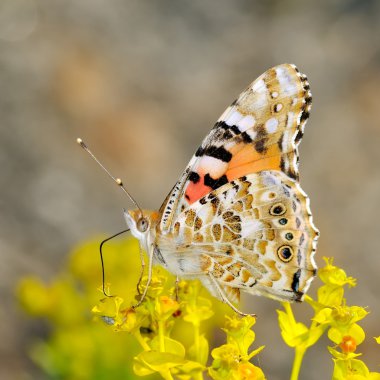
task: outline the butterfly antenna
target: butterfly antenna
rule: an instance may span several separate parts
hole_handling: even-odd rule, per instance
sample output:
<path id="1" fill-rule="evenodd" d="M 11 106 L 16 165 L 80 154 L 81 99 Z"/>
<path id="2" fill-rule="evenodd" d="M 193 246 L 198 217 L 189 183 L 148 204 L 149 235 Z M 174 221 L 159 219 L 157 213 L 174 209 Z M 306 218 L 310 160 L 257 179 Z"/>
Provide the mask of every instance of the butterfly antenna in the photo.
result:
<path id="1" fill-rule="evenodd" d="M 77 138 L 77 142 L 98 164 L 108 175 L 122 190 L 129 198 L 132 202 L 139 210 L 141 212 L 141 216 L 143 214 L 142 210 L 139 206 L 135 200 L 131 195 L 126 189 L 123 184 L 122 180 L 119 178 L 114 177 L 104 166 L 91 151 L 81 138 Z"/>

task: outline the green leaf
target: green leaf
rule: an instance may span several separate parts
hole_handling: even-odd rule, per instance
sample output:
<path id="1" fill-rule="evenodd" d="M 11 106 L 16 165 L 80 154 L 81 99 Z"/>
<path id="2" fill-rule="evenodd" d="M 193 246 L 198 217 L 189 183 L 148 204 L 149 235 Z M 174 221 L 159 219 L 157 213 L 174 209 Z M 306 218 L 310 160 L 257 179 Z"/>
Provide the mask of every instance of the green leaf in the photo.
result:
<path id="1" fill-rule="evenodd" d="M 309 332 L 307 342 L 307 347 L 310 347 L 316 343 L 324 333 L 328 326 L 326 325 L 318 325 L 316 326 L 312 326 L 309 330 Z"/>
<path id="2" fill-rule="evenodd" d="M 328 307 L 326 308 L 324 308 L 318 312 L 316 314 L 312 319 L 314 321 L 320 324 L 325 324 L 330 323 L 331 319 L 332 309 Z"/>
<path id="3" fill-rule="evenodd" d="M 348 335 L 352 336 L 355 340 L 357 345 L 361 344 L 364 341 L 365 337 L 365 333 L 362 327 L 355 323 L 349 328 Z"/>
<path id="4" fill-rule="evenodd" d="M 308 328 L 303 324 L 298 322 L 294 322 L 288 314 L 280 310 L 277 310 L 279 323 L 281 331 L 281 334 L 286 344 L 291 347 L 295 347 L 301 344 L 305 343 L 308 337 Z"/>
<path id="5" fill-rule="evenodd" d="M 343 336 L 342 332 L 337 328 L 335 327 L 333 327 L 328 330 L 328 338 L 333 342 L 336 344 L 340 344 L 342 340 Z"/>
<path id="6" fill-rule="evenodd" d="M 140 376 L 144 376 L 151 373 L 156 372 L 161 372 L 177 366 L 182 365 L 187 362 L 183 358 L 177 355 L 165 352 L 151 351 L 146 351 L 141 353 L 134 358 L 134 364 L 133 368 L 136 374 Z"/>
<path id="7" fill-rule="evenodd" d="M 183 378 L 185 378 L 185 375 L 193 374 L 197 372 L 203 371 L 207 368 L 206 367 L 194 361 L 187 360 L 185 363 L 177 367 L 172 371 L 175 372 L 177 377 L 179 377 L 182 375 Z M 194 376 L 190 377 L 194 379 Z"/>
<path id="8" fill-rule="evenodd" d="M 200 322 L 209 319 L 214 314 L 211 301 L 209 299 L 202 297 L 197 297 L 195 302 L 187 302 L 185 308 L 185 314 L 183 318 L 186 321 L 195 325 L 199 325 Z"/>
<path id="9" fill-rule="evenodd" d="M 338 360 L 334 360 L 335 365 L 334 366 L 334 370 L 332 380 L 369 380 L 369 371 L 367 367 L 361 360 L 353 359 L 348 361 L 344 360 Z"/>
<path id="10" fill-rule="evenodd" d="M 318 302 L 322 304 L 322 305 L 331 306 L 337 306 L 341 305 L 343 299 L 344 291 L 343 287 L 339 287 L 327 285 L 324 285 L 318 289 Z"/>
<path id="11" fill-rule="evenodd" d="M 133 369 L 134 373 L 139 376 L 146 376 L 155 373 L 156 371 L 152 369 L 148 366 L 141 360 L 140 361 L 139 355 L 134 358 Z"/>
<path id="12" fill-rule="evenodd" d="M 208 359 L 209 353 L 209 344 L 207 340 L 204 336 L 205 335 L 201 335 L 199 338 L 198 348 L 194 343 L 189 349 L 188 352 L 190 358 L 194 360 L 203 365 L 206 365 Z"/>
<path id="13" fill-rule="evenodd" d="M 164 337 L 165 352 L 168 353 L 174 354 L 179 357 L 184 358 L 185 356 L 185 347 L 178 341 L 168 337 Z M 159 337 L 157 336 L 151 340 L 151 344 L 152 350 L 154 350 L 159 351 L 160 349 Z"/>
<path id="14" fill-rule="evenodd" d="M 341 360 L 344 360 L 353 359 L 357 357 L 363 355 L 359 353 L 358 354 L 354 353 L 345 353 L 338 351 L 337 350 L 333 348 L 328 346 L 327 348 L 334 358 Z"/>

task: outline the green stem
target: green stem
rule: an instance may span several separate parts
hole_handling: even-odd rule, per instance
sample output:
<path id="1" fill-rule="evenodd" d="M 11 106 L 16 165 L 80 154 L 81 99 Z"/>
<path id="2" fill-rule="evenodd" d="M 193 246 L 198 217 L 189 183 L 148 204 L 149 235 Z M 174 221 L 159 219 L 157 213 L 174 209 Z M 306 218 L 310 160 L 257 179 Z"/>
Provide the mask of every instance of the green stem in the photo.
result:
<path id="1" fill-rule="evenodd" d="M 200 361 L 200 336 L 199 332 L 200 332 L 199 328 L 199 324 L 194 324 L 194 342 L 196 353 L 196 359 L 199 363 Z"/>
<path id="2" fill-rule="evenodd" d="M 292 371 L 290 380 L 298 380 L 299 375 L 303 358 L 306 351 L 306 347 L 302 345 L 301 346 L 297 346 L 295 349 L 295 356 L 294 358 Z"/>
<path id="3" fill-rule="evenodd" d="M 158 324 L 159 344 L 159 347 L 161 352 L 165 352 L 165 321 L 159 319 Z"/>
<path id="4" fill-rule="evenodd" d="M 158 319 L 158 330 L 159 342 L 159 346 L 160 352 L 166 352 L 165 347 L 165 320 Z M 159 371 L 160 375 L 166 380 L 173 380 L 173 378 L 171 374 L 170 369 L 166 369 L 168 370 Z"/>
<path id="5" fill-rule="evenodd" d="M 302 344 L 304 345 L 299 345 L 295 347 L 295 355 L 293 363 L 292 371 L 290 380 L 298 380 L 303 358 L 305 353 L 307 349 L 307 344 Z M 296 322 L 290 303 L 286 302 L 282 302 L 283 306 L 285 310 L 289 317 L 290 321 L 293 326 L 295 326 L 297 322 Z"/>
<path id="6" fill-rule="evenodd" d="M 196 352 L 196 360 L 199 364 L 201 360 L 200 355 L 200 330 L 198 322 L 193 324 L 194 328 L 194 344 Z M 203 380 L 203 376 L 202 371 L 200 371 L 194 374 L 194 379 L 197 380 Z"/>
<path id="7" fill-rule="evenodd" d="M 282 304 L 286 312 L 290 318 L 291 320 L 291 322 L 294 326 L 296 323 L 296 322 L 291 306 L 289 302 L 282 302 Z"/>
<path id="8" fill-rule="evenodd" d="M 149 351 L 151 350 L 150 346 L 149 346 L 141 335 L 140 331 L 138 330 L 137 329 L 134 333 L 134 335 L 137 340 L 145 351 Z"/>

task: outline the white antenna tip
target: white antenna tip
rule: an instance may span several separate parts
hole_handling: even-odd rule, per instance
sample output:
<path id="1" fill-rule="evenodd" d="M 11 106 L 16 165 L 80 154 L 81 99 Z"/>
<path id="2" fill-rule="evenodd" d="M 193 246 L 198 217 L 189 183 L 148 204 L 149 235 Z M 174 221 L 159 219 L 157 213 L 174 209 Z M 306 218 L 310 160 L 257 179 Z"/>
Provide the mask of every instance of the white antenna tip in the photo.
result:
<path id="1" fill-rule="evenodd" d="M 79 145 L 86 150 L 88 150 L 88 148 L 81 138 L 77 138 L 77 140 L 76 140 Z"/>
<path id="2" fill-rule="evenodd" d="M 118 185 L 121 186 L 122 186 L 122 180 L 120 178 L 116 178 L 115 180 Z"/>

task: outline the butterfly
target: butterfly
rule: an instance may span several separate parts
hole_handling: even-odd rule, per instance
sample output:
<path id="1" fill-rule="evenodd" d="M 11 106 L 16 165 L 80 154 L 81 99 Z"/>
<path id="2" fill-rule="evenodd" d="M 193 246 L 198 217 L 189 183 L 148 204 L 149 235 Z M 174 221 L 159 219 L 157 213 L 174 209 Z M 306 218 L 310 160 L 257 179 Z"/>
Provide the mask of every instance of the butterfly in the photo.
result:
<path id="1" fill-rule="evenodd" d="M 282 64 L 268 70 L 249 85 L 225 111 L 198 148 L 182 175 L 169 194 L 158 211 L 147 211 L 139 208 L 124 212 L 126 222 L 133 236 L 137 238 L 148 255 L 148 280 L 138 306 L 145 297 L 152 275 L 153 264 L 158 263 L 179 278 L 198 278 L 210 293 L 229 305 L 237 312 L 244 315 L 234 304 L 239 301 L 241 291 L 282 301 L 301 301 L 316 274 L 317 268 L 314 258 L 319 233 L 313 223 L 308 197 L 299 185 L 298 146 L 303 136 L 305 124 L 309 116 L 312 98 L 307 78 L 293 64 Z"/>

